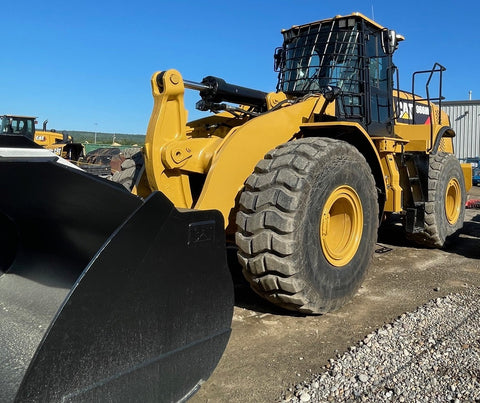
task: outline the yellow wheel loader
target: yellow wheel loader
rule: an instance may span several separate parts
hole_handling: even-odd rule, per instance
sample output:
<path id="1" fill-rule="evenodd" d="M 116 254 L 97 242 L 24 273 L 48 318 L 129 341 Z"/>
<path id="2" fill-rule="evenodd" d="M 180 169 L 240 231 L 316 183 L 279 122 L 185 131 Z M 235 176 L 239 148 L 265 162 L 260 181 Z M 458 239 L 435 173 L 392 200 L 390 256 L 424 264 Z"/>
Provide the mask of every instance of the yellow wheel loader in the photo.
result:
<path id="1" fill-rule="evenodd" d="M 441 84 L 438 96 L 430 96 L 431 82 L 445 71 L 439 64 L 414 76 L 426 77 L 426 97 L 398 89 L 392 55 L 402 37 L 358 13 L 292 27 L 283 31 L 284 43 L 274 54 L 279 79 L 276 91 L 268 93 L 231 84 L 210 75 L 199 83 L 185 80 L 176 69 L 155 73 L 151 80 L 154 103 L 143 154 L 118 175 L 125 186 L 90 175 L 41 150 L 31 150 L 29 144 L 19 144 L 20 137 L 0 136 L 0 179 L 3 189 L 12 189 L 20 183 L 29 193 L 10 192 L 0 199 L 0 217 L 3 251 L 0 261 L 0 363 L 0 401 L 184 401 L 213 370 L 227 344 L 232 314 L 233 290 L 225 262 L 225 241 L 236 243 L 244 275 L 258 294 L 286 309 L 315 314 L 333 311 L 351 298 L 361 284 L 373 253 L 379 224 L 387 214 L 400 214 L 407 236 L 429 247 L 440 247 L 462 227 L 466 192 L 472 173 L 454 158 L 452 140 L 455 134 L 441 108 Z M 214 112 L 211 116 L 188 123 L 183 98 L 186 88 L 200 91 L 199 109 Z"/>
<path id="2" fill-rule="evenodd" d="M 244 275 L 258 294 L 286 309 L 315 314 L 329 312 L 341 306 L 353 296 L 363 280 L 375 246 L 378 226 L 386 215 L 400 214 L 408 237 L 426 246 L 439 248 L 462 227 L 466 191 L 471 182 L 471 172 L 454 158 L 452 138 L 455 134 L 450 126 L 448 117 L 441 109 L 441 84 L 444 67 L 436 63 L 432 69 L 415 73 L 411 92 L 398 90 L 398 74 L 391 57 L 403 37 L 358 13 L 291 27 L 283 32 L 284 43 L 273 55 L 278 76 L 276 92 L 267 93 L 230 84 L 211 75 L 198 82 L 184 80 L 178 70 L 155 72 L 151 81 L 154 104 L 146 139 L 143 170 L 132 190 L 143 198 L 156 189 L 162 191 L 178 208 L 217 209 L 222 213 L 229 241 L 236 243 Z M 198 109 L 215 113 L 211 116 L 188 123 L 183 99 L 185 88 L 199 91 Z M 423 98 L 415 93 L 419 81 L 425 85 Z M 431 96 L 433 86 L 440 92 Z"/>
<path id="3" fill-rule="evenodd" d="M 47 119 L 43 123 L 43 130 L 36 130 L 35 126 L 36 118 L 30 116 L 4 115 L 0 117 L 0 134 L 18 135 L 23 136 L 33 141 L 37 144 L 51 151 L 60 156 L 69 160 L 75 161 L 84 156 L 84 148 L 82 144 L 74 142 L 72 136 L 65 133 L 59 133 L 54 130 L 47 131 Z"/>

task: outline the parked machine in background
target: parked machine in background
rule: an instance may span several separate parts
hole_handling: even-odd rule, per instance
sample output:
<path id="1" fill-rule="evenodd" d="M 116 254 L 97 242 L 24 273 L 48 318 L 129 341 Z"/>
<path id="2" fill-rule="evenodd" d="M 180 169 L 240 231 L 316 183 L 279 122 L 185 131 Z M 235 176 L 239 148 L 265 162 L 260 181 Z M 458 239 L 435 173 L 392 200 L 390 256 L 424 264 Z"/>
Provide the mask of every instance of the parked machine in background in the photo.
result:
<path id="1" fill-rule="evenodd" d="M 72 136 L 65 133 L 60 133 L 53 130 L 47 131 L 47 120 L 44 121 L 42 130 L 35 130 L 36 118 L 29 116 L 7 115 L 0 116 L 1 122 L 1 129 L 0 133 L 12 135 L 20 135 L 32 140 L 36 143 L 62 157 L 70 160 L 75 161 L 84 156 L 84 149 L 82 143 L 75 143 Z"/>
<path id="2" fill-rule="evenodd" d="M 480 185 L 480 157 L 467 157 L 469 158 L 464 158 L 463 160 L 466 164 L 470 164 L 472 167 L 472 186 L 476 186 Z"/>

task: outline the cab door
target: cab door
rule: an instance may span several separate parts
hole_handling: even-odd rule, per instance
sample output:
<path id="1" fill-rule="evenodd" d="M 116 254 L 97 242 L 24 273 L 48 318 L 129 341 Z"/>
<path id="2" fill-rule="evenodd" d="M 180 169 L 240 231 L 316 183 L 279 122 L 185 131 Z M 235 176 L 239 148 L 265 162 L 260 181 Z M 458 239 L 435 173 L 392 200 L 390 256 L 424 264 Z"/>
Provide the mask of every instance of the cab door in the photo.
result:
<path id="1" fill-rule="evenodd" d="M 367 95 L 369 99 L 368 106 L 367 129 L 370 135 L 375 136 L 391 136 L 393 132 L 393 126 L 392 87 L 393 76 L 392 69 L 391 55 L 385 54 L 382 44 L 382 31 L 376 31 L 378 32 L 366 34 L 366 69 L 368 84 L 368 90 Z"/>

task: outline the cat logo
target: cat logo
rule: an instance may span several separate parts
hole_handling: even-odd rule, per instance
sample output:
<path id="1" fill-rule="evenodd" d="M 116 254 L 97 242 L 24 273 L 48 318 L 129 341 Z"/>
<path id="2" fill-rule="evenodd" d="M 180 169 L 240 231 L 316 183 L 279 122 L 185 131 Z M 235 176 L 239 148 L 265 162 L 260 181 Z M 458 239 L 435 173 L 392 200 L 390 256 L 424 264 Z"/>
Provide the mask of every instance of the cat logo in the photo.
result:
<path id="1" fill-rule="evenodd" d="M 399 111 L 399 115 L 400 119 L 405 120 L 412 120 L 413 116 L 412 113 L 413 107 L 413 103 L 405 101 L 399 101 L 398 103 Z"/>
<path id="2" fill-rule="evenodd" d="M 45 137 L 46 136 L 35 136 L 35 140 L 38 141 L 44 141 L 46 140 Z"/>
<path id="3" fill-rule="evenodd" d="M 430 124 L 430 109 L 427 105 L 418 103 L 418 101 L 414 103 L 412 100 L 401 100 L 397 98 L 398 117 L 397 120 L 399 123 L 416 124 Z"/>

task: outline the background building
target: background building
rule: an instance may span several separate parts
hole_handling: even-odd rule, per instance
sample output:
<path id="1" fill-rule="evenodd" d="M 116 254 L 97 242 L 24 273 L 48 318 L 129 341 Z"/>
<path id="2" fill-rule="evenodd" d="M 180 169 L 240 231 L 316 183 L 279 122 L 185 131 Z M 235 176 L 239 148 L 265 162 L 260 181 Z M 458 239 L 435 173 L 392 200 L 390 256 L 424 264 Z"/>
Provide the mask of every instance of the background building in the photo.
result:
<path id="1" fill-rule="evenodd" d="M 467 100 L 465 101 L 446 101 L 442 102 L 442 109 L 450 116 L 450 125 L 455 131 L 456 135 L 453 140 L 454 144 L 454 150 L 458 159 L 463 159 L 480 156 L 480 100 Z"/>

